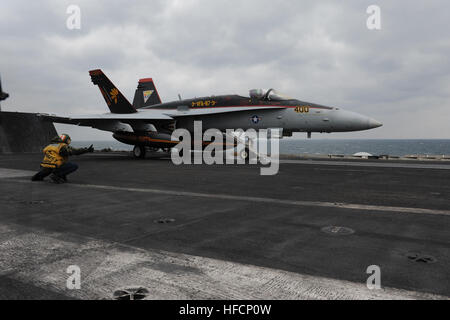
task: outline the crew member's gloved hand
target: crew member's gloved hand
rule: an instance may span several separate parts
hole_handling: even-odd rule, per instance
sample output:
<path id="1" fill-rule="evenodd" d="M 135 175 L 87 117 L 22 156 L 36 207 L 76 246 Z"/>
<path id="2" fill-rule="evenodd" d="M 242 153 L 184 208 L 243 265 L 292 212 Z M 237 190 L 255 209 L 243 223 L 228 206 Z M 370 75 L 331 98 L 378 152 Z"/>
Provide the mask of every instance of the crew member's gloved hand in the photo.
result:
<path id="1" fill-rule="evenodd" d="M 87 147 L 87 151 L 92 153 L 93 151 L 94 153 L 94 148 L 92 144 L 91 145 L 88 149 Z"/>

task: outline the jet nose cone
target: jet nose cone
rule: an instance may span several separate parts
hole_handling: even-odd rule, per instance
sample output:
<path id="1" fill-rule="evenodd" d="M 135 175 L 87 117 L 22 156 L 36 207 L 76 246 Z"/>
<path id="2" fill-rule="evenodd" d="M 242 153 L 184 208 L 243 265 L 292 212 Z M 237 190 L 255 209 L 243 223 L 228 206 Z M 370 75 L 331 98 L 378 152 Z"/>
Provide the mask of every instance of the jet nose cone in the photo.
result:
<path id="1" fill-rule="evenodd" d="M 374 119 L 370 118 L 368 121 L 368 124 L 369 128 L 375 128 L 379 127 L 383 125 L 382 123 Z"/>

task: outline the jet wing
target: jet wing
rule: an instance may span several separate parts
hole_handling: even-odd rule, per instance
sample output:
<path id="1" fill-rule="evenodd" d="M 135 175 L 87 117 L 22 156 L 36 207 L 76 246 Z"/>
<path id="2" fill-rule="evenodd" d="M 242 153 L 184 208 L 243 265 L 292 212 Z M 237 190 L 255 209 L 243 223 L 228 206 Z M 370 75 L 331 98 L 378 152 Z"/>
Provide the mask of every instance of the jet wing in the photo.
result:
<path id="1" fill-rule="evenodd" d="M 118 114 L 112 113 L 98 114 L 78 115 L 67 117 L 63 117 L 54 115 L 44 114 L 38 114 L 38 116 L 48 119 L 54 122 L 61 123 L 69 123 L 76 124 L 77 122 L 81 122 L 91 120 L 155 120 L 173 120 L 173 118 L 165 114 L 160 110 L 146 110 L 148 111 L 128 114 Z"/>
<path id="2" fill-rule="evenodd" d="M 126 131 L 134 130 L 135 131 L 151 131 L 156 130 L 155 126 L 175 120 L 171 117 L 162 113 L 161 110 L 152 110 L 149 112 L 141 112 L 126 114 L 117 114 L 111 113 L 88 115 L 80 115 L 67 117 L 63 117 L 55 115 L 43 114 L 38 114 L 38 116 L 55 123 L 72 124 L 82 126 L 86 126 L 112 132 L 121 130 Z"/>
<path id="3" fill-rule="evenodd" d="M 57 123 L 72 124 L 77 125 L 78 123 L 79 122 L 68 117 L 56 116 L 58 115 L 42 113 L 37 113 L 36 115 L 41 118 L 45 120 Z"/>
<path id="4" fill-rule="evenodd" d="M 56 123 L 71 124 L 96 128 L 102 130 L 114 132 L 117 131 L 155 131 L 159 127 L 164 126 L 180 117 L 209 115 L 255 110 L 255 111 L 266 110 L 284 109 L 286 107 L 270 106 L 245 106 L 227 107 L 205 108 L 189 108 L 181 106 L 176 109 L 158 109 L 156 108 L 142 109 L 135 113 L 121 114 L 110 113 L 89 115 L 83 115 L 64 117 L 46 114 L 38 114 L 40 117 Z"/>

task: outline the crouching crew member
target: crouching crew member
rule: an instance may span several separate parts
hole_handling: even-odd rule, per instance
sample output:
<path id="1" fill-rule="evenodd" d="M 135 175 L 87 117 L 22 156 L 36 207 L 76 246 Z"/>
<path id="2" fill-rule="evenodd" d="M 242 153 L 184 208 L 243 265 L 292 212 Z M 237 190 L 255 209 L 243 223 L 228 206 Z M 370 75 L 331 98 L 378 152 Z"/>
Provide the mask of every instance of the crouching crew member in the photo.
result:
<path id="1" fill-rule="evenodd" d="M 43 161 L 41 163 L 41 170 L 32 177 L 32 181 L 42 181 L 48 174 L 54 183 L 62 183 L 67 182 L 67 175 L 77 170 L 79 165 L 68 161 L 68 157 L 72 155 L 78 155 L 94 151 L 93 144 L 88 148 L 74 148 L 68 145 L 71 143 L 71 139 L 68 134 L 63 134 L 52 139 L 51 144 L 43 149 L 44 157 Z"/>

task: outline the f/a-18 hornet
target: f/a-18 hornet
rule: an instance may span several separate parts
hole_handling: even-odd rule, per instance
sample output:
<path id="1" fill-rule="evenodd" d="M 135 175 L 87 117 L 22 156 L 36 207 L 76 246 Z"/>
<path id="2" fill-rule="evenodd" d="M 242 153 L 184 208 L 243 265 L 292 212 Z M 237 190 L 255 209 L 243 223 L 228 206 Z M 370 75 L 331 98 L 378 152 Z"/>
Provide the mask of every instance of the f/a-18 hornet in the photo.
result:
<path id="1" fill-rule="evenodd" d="M 97 69 L 89 72 L 92 82 L 98 86 L 110 110 L 110 113 L 65 117 L 61 117 L 50 115 L 42 115 L 54 122 L 87 126 L 102 130 L 113 132 L 113 137 L 121 142 L 135 146 L 133 152 L 136 157 L 145 157 L 146 148 L 157 148 L 170 149 L 180 142 L 171 140 L 171 133 L 177 128 L 184 128 L 193 133 L 194 127 L 194 121 L 202 121 L 203 130 L 214 128 L 225 132 L 226 129 L 260 129 L 277 128 L 282 129 L 283 136 L 292 136 L 292 132 L 306 132 L 310 138 L 312 132 L 340 132 L 365 130 L 382 126 L 380 122 L 366 116 L 334 107 L 330 107 L 286 97 L 274 89 L 251 89 L 248 97 L 236 95 L 225 95 L 194 98 L 162 103 L 155 86 L 151 78 L 139 79 L 132 105 L 101 70 Z"/>

